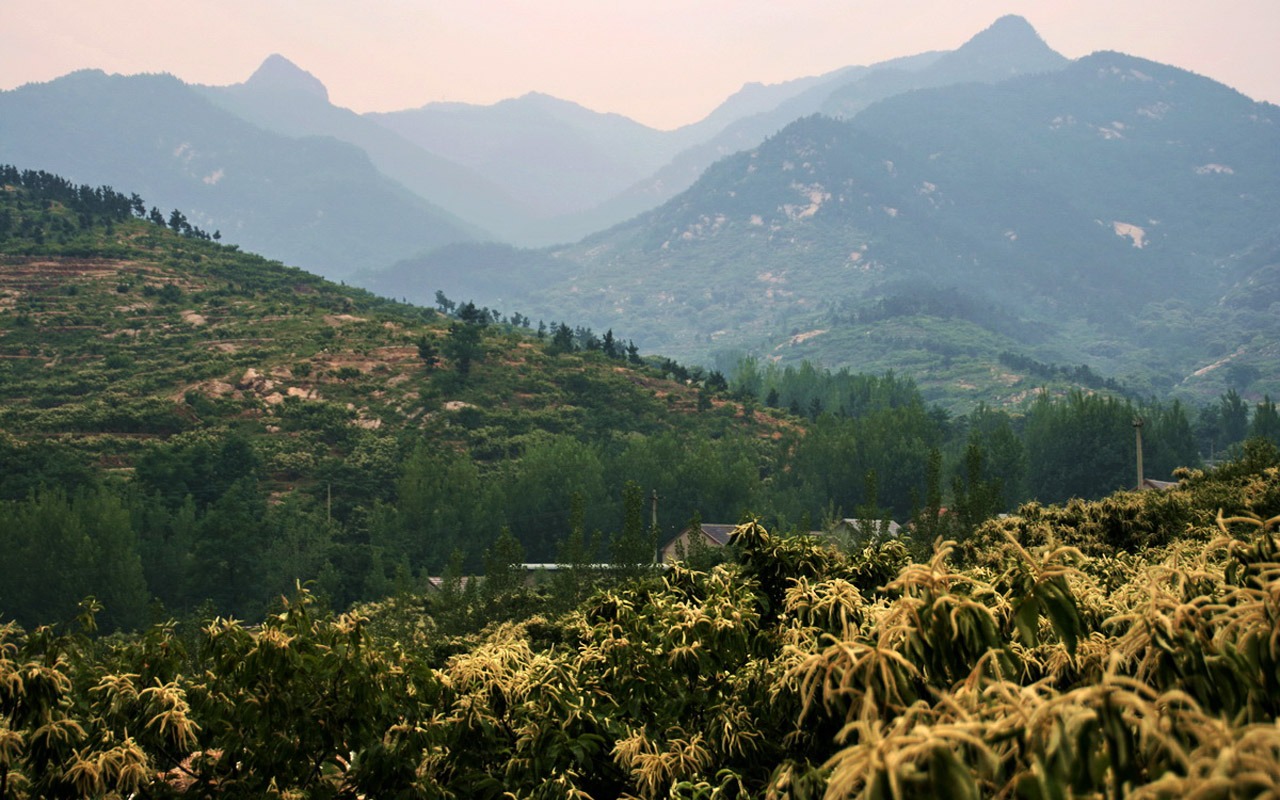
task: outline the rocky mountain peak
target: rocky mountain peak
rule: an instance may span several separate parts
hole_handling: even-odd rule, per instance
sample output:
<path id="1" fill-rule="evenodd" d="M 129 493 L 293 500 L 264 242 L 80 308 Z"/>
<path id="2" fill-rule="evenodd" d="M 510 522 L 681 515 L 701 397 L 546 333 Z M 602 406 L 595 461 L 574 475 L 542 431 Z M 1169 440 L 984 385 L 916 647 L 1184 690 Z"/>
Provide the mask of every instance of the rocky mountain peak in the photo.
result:
<path id="1" fill-rule="evenodd" d="M 328 101 L 328 90 L 319 79 L 279 54 L 272 54 L 266 58 L 262 64 L 245 83 L 245 86 L 279 92 L 300 92 L 320 97 Z"/>
<path id="2" fill-rule="evenodd" d="M 977 61 L 989 64 L 998 63 L 1008 64 L 1014 72 L 1024 72 L 1062 68 L 1067 62 L 1066 58 L 1049 47 L 1030 23 L 1021 16 L 1011 14 L 1000 17 L 990 26 L 973 37 L 948 57 L 953 60 Z"/>

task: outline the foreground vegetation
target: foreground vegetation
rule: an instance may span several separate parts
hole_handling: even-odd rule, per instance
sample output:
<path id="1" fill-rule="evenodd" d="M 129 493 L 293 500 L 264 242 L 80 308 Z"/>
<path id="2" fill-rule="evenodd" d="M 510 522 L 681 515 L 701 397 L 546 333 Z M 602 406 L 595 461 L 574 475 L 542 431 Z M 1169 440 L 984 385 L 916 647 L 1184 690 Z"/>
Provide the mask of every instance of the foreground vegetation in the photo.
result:
<path id="1" fill-rule="evenodd" d="M 847 553 L 805 537 L 780 537 L 751 522 L 737 528 L 731 560 L 703 571 L 682 567 L 603 589 L 564 615 L 534 614 L 469 633 L 447 634 L 438 625 L 460 597 L 400 598 L 339 615 L 323 612 L 304 591 L 253 626 L 218 617 L 191 631 L 165 623 L 137 636 L 93 638 L 91 600 L 77 627 L 0 628 L 0 797 L 242 796 L 247 797 L 1021 797 L 1260 797 L 1280 791 L 1280 658 L 1275 647 L 1280 595 L 1280 457 L 1272 446 L 1252 445 L 1242 459 L 1208 472 L 1188 472 L 1170 492 L 1120 493 L 1099 501 L 1023 507 L 1018 515 L 985 524 L 963 545 L 939 541 L 930 557 L 915 561 L 900 541 L 888 538 Z M 506 602 L 530 598 L 528 588 L 509 586 Z"/>

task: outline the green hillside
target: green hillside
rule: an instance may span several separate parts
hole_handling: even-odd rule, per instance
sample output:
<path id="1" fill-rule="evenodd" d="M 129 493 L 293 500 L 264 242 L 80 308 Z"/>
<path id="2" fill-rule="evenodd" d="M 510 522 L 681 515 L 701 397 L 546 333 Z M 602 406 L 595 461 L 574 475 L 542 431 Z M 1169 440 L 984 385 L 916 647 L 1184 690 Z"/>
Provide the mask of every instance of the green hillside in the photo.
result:
<path id="1" fill-rule="evenodd" d="M 694 510 L 736 518 L 758 476 L 750 470 L 748 485 L 714 489 L 724 471 L 755 463 L 774 434 L 794 423 L 699 396 L 699 388 L 669 380 L 613 334 L 568 329 L 567 343 L 527 327 L 531 322 L 465 304 L 451 315 L 389 301 L 219 244 L 178 216 L 173 227 L 138 218 L 131 197 L 67 183 L 53 175 L 7 169 L 0 204 L 0 446 L 7 468 L 0 473 L 0 497 L 14 502 L 61 493 L 60 505 L 75 507 L 80 492 L 107 492 L 131 520 L 130 535 L 139 537 L 152 593 L 181 608 L 209 596 L 228 610 L 246 608 L 328 568 L 328 590 L 337 602 L 388 591 L 399 570 L 409 580 L 442 568 L 456 548 L 472 570 L 506 525 L 519 536 L 531 560 L 553 561 L 568 527 L 573 497 L 580 497 L 588 530 L 618 530 L 623 519 L 621 491 L 627 478 L 663 485 L 622 465 L 632 451 L 690 439 L 707 444 L 645 468 L 693 474 L 662 508 L 663 531 L 682 524 Z M 161 562 L 198 556 L 201 536 L 214 551 L 237 547 L 219 536 L 255 536 L 249 550 L 263 561 L 224 586 L 199 577 L 208 564 Z M 275 547 L 294 548 L 280 576 L 269 578 Z M 200 578 L 203 588 L 173 585 Z M 710 465 L 694 469 L 694 456 Z"/>

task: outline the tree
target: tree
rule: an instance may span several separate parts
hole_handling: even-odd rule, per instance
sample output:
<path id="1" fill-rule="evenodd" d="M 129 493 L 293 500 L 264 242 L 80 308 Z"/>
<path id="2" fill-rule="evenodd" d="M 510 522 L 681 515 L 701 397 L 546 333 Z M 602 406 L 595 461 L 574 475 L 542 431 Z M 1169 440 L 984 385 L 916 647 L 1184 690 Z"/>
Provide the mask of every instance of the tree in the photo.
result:
<path id="1" fill-rule="evenodd" d="M 452 362 L 458 375 L 464 379 L 469 375 L 473 362 L 482 360 L 484 355 L 480 324 L 452 323 L 449 329 L 449 334 L 444 346 L 445 352 Z"/>
<path id="2" fill-rule="evenodd" d="M 1142 411 L 1145 421 L 1143 432 L 1144 454 L 1144 471 L 1150 476 L 1168 480 L 1178 467 L 1196 467 L 1200 461 L 1199 449 L 1190 421 L 1182 404 L 1176 400 L 1169 405 L 1155 404 L 1143 407 Z"/>
<path id="3" fill-rule="evenodd" d="M 985 477 L 986 468 L 985 450 L 978 444 L 969 444 L 966 448 L 960 473 L 955 476 L 952 483 L 953 503 L 953 518 L 955 522 L 955 535 L 961 539 L 967 538 L 982 522 L 995 516 L 1001 509 L 1003 501 L 1003 482 L 998 478 L 989 479 Z"/>
<path id="4" fill-rule="evenodd" d="M 1041 394 L 1028 412 L 1024 439 L 1027 457 L 1027 489 L 1031 497 L 1042 502 L 1061 502 L 1073 497 L 1097 498 L 1123 487 L 1132 486 L 1135 467 L 1134 437 L 1132 421 L 1136 413 L 1132 406 L 1112 398 L 1077 391 L 1060 401 Z"/>
<path id="5" fill-rule="evenodd" d="M 622 530 L 615 536 L 612 549 L 614 563 L 624 569 L 633 570 L 654 563 L 657 550 L 656 531 L 646 527 L 644 519 L 644 493 L 642 487 L 634 481 L 628 481 L 623 488 L 623 506 L 624 514 Z"/>
<path id="6" fill-rule="evenodd" d="M 571 353 L 575 351 L 576 347 L 573 330 L 566 324 L 562 322 L 554 326 L 549 352 L 554 354 Z"/>
<path id="7" fill-rule="evenodd" d="M 924 508 L 917 512 L 914 519 L 914 535 L 917 542 L 927 553 L 938 534 L 942 507 L 942 490 L 941 485 L 942 463 L 942 452 L 937 448 L 931 448 L 927 464 Z"/>
<path id="8" fill-rule="evenodd" d="M 998 483 L 1002 488 L 1000 503 L 1001 510 L 1012 508 L 1022 497 L 1021 492 L 1026 470 L 1025 449 L 1014 428 L 1009 414 L 980 404 L 967 418 L 969 429 L 968 444 L 980 447 L 982 454 L 981 479 L 989 483 Z"/>
<path id="9" fill-rule="evenodd" d="M 857 533 L 859 537 L 872 541 L 878 540 L 888 533 L 888 521 L 890 517 L 890 510 L 880 507 L 879 498 L 879 477 L 875 469 L 869 469 L 864 476 L 863 502 L 854 509 L 855 518 L 861 521 L 860 529 Z"/>
<path id="10" fill-rule="evenodd" d="M 1280 446 L 1280 416 L 1277 412 L 1277 406 L 1267 394 L 1263 400 L 1259 402 L 1255 408 L 1252 420 L 1249 429 L 1249 437 L 1265 439 L 1276 445 Z"/>
<path id="11" fill-rule="evenodd" d="M 263 556 L 266 544 L 272 538 L 266 520 L 268 516 L 266 498 L 253 479 L 241 479 L 233 484 L 207 511 L 199 523 L 194 544 L 193 573 L 189 580 L 195 597 L 213 602 L 217 608 L 225 613 L 247 616 L 257 615 L 263 611 L 266 598 L 262 590 L 262 579 L 265 567 Z"/>
<path id="12" fill-rule="evenodd" d="M 588 538 L 585 527 L 586 513 L 584 496 L 576 491 L 571 498 L 569 517 L 569 532 L 558 549 L 557 562 L 561 567 L 553 581 L 553 587 L 563 607 L 570 608 L 583 600 L 589 593 L 594 582 L 590 576 L 600 548 L 600 533 Z"/>
<path id="13" fill-rule="evenodd" d="M 170 508 L 178 508 L 187 496 L 192 496 L 201 510 L 218 500 L 237 480 L 246 479 L 256 482 L 260 462 L 248 440 L 239 434 L 230 434 L 218 439 L 202 433 L 184 437 L 168 446 L 155 449 L 139 459 L 136 469 L 137 480 L 149 491 L 158 494 Z"/>
<path id="14" fill-rule="evenodd" d="M 511 533 L 509 529 L 504 526 L 493 546 L 485 551 L 483 560 L 484 566 L 484 574 L 483 591 L 486 596 L 493 598 L 509 595 L 521 587 L 524 579 L 524 550 L 520 543 Z"/>
<path id="15" fill-rule="evenodd" d="M 434 337 L 430 337 L 424 334 L 417 341 L 417 348 L 418 356 L 423 362 L 428 371 L 431 370 L 439 364 L 439 360 L 440 352 L 435 343 Z"/>
<path id="16" fill-rule="evenodd" d="M 532 561 L 545 562 L 555 559 L 559 545 L 574 524 L 581 524 L 584 529 L 604 528 L 609 522 L 611 506 L 603 475 L 604 469 L 599 448 L 569 435 L 532 437 L 518 459 L 511 462 L 501 482 L 506 520 Z M 570 517 L 577 501 L 579 497 L 586 510 L 585 523 L 574 523 Z"/>
<path id="17" fill-rule="evenodd" d="M 464 323 L 477 326 L 482 327 L 488 324 L 490 320 L 490 314 L 487 308 L 482 309 L 477 307 L 473 302 L 469 301 L 458 307 L 457 317 Z"/>
<path id="18" fill-rule="evenodd" d="M 103 487 L 69 494 L 60 489 L 37 493 L 22 501 L 0 504 L 0 593 L 0 607 L 5 615 L 33 625 L 70 618 L 83 598 L 92 595 L 112 605 L 102 617 L 103 626 L 111 630 L 136 627 L 143 624 L 148 594 L 131 517 L 118 496 Z"/>
<path id="19" fill-rule="evenodd" d="M 1225 448 L 1243 441 L 1247 436 L 1249 421 L 1249 410 L 1248 405 L 1239 395 L 1233 387 L 1220 398 L 1218 405 L 1219 415 L 1219 446 Z"/>
<path id="20" fill-rule="evenodd" d="M 402 473 L 396 484 L 395 516 L 379 543 L 393 561 L 405 560 L 412 570 L 440 570 L 453 551 L 460 550 L 473 558 L 480 552 L 473 540 L 474 532 L 489 529 L 495 523 L 485 512 L 491 498 L 472 459 L 446 448 L 439 448 L 422 441 L 404 462 Z"/>

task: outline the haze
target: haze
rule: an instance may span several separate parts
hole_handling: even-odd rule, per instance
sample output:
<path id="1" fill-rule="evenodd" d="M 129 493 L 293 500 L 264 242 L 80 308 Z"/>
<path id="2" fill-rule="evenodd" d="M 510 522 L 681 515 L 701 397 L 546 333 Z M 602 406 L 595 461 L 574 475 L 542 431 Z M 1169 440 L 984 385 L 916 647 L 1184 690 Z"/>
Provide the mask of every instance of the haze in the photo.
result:
<path id="1" fill-rule="evenodd" d="M 98 68 L 117 73 L 169 72 L 189 82 L 220 85 L 244 81 L 268 54 L 280 53 L 323 80 L 334 103 L 360 112 L 398 110 L 444 100 L 485 104 L 537 90 L 601 111 L 616 112 L 661 129 L 698 121 L 745 82 L 772 83 L 929 50 L 953 49 L 1005 13 L 1024 15 L 1052 48 L 1072 58 L 1098 50 L 1117 50 L 1189 69 L 1230 85 L 1255 99 L 1280 102 L 1280 60 L 1274 45 L 1280 34 L 1280 2 L 1266 0 L 1025 0 L 971 0 L 962 6 L 950 0 L 803 0 L 786 4 L 770 0 L 654 0 L 629 4 L 588 0 L 491 0 L 485 3 L 395 0 L 366 4 L 328 0 L 189 0 L 179 6 L 155 0 L 87 4 L 78 0 L 4 0 L 0 12 L 0 89 L 49 80 L 77 69 Z"/>

